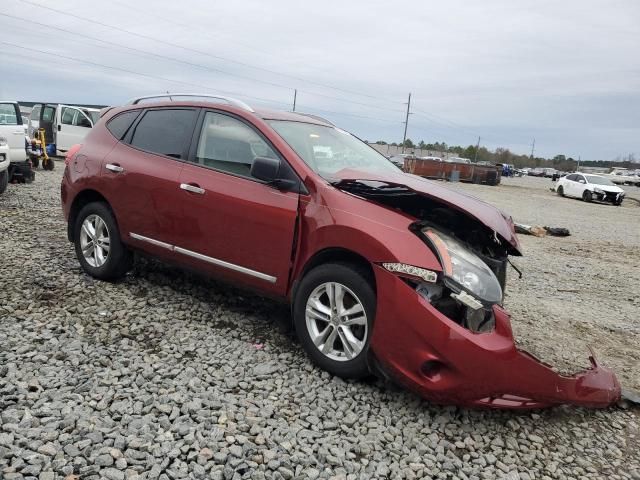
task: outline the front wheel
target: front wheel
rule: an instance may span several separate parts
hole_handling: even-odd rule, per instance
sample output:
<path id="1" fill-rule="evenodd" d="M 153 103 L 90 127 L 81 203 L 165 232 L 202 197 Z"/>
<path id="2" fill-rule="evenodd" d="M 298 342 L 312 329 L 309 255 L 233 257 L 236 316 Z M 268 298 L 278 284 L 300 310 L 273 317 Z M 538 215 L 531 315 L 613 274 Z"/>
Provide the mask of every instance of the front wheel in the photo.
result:
<path id="1" fill-rule="evenodd" d="M 564 197 L 564 193 L 563 186 L 558 186 L 556 191 L 559 196 Z"/>
<path id="2" fill-rule="evenodd" d="M 123 276 L 128 271 L 132 264 L 132 253 L 121 243 L 119 230 L 115 218 L 107 205 L 100 202 L 94 202 L 86 205 L 82 208 L 77 217 L 74 229 L 74 242 L 77 257 L 84 271 L 93 277 L 103 280 L 114 280 Z"/>
<path id="3" fill-rule="evenodd" d="M 50 171 L 54 169 L 55 164 L 53 159 L 51 158 L 44 160 L 42 166 L 44 170 Z"/>
<path id="4" fill-rule="evenodd" d="M 344 263 L 330 263 L 316 267 L 304 276 L 297 290 L 293 308 L 294 323 L 299 340 L 312 361 L 328 372 L 343 378 L 362 378 L 370 373 L 367 362 L 367 356 L 376 308 L 376 295 L 366 270 L 355 265 Z"/>
<path id="5" fill-rule="evenodd" d="M 583 193 L 582 197 L 583 201 L 588 202 L 592 202 L 593 196 L 591 191 L 587 190 L 586 189 Z"/>

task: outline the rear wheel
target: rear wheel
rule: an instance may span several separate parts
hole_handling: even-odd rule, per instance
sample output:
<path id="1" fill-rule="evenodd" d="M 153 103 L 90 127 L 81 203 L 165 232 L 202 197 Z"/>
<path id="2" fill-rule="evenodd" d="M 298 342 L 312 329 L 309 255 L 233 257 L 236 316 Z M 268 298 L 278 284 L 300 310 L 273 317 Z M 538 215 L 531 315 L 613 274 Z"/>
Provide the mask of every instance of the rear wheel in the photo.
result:
<path id="1" fill-rule="evenodd" d="M 592 202 L 593 196 L 591 191 L 587 190 L 586 189 L 583 193 L 582 197 L 583 201 L 588 202 Z"/>
<path id="2" fill-rule="evenodd" d="M 99 202 L 94 202 L 86 205 L 82 208 L 77 217 L 74 229 L 74 242 L 77 257 L 84 271 L 93 277 L 104 280 L 112 280 L 122 277 L 130 268 L 132 264 L 132 253 L 121 243 L 119 230 L 113 214 L 106 204 Z"/>
<path id="3" fill-rule="evenodd" d="M 344 263 L 332 263 L 318 266 L 304 276 L 297 291 L 293 309 L 295 327 L 299 340 L 312 361 L 325 370 L 335 375 L 345 378 L 362 378 L 370 373 L 367 362 L 367 355 L 376 307 L 376 299 L 374 290 L 365 270 L 355 265 Z"/>
<path id="4" fill-rule="evenodd" d="M 559 185 L 561 186 L 558 186 L 556 191 L 559 196 L 564 197 L 564 193 L 563 186 Z"/>
<path id="5" fill-rule="evenodd" d="M 0 172 L 0 194 L 4 193 L 7 187 L 9 177 L 8 170 L 4 170 L 6 171 Z"/>
<path id="6" fill-rule="evenodd" d="M 43 169 L 50 171 L 54 169 L 55 164 L 53 159 L 52 158 L 48 158 L 50 159 L 43 160 Z"/>

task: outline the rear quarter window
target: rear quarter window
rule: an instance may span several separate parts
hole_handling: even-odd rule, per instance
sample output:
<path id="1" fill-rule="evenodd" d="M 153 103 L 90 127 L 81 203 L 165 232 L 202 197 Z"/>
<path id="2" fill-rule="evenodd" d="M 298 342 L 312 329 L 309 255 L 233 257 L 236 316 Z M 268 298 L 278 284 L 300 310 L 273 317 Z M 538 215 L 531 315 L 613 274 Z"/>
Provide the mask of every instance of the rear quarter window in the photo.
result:
<path id="1" fill-rule="evenodd" d="M 127 132 L 128 130 L 139 114 L 141 112 L 138 110 L 134 110 L 132 111 L 128 111 L 117 115 L 108 122 L 106 126 L 112 135 L 119 140 L 121 140 Z"/>

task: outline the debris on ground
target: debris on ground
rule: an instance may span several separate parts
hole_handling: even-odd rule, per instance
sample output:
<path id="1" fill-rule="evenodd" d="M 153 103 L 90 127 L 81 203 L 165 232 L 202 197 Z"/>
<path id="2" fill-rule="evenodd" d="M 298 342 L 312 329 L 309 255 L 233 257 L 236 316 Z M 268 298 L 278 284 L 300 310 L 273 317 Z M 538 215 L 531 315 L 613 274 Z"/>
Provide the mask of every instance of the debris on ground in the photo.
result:
<path id="1" fill-rule="evenodd" d="M 531 235 L 539 237 L 543 237 L 547 235 L 564 237 L 567 236 L 571 236 L 570 232 L 567 228 L 561 227 L 535 226 L 526 225 L 524 224 L 514 223 L 516 233 Z"/>

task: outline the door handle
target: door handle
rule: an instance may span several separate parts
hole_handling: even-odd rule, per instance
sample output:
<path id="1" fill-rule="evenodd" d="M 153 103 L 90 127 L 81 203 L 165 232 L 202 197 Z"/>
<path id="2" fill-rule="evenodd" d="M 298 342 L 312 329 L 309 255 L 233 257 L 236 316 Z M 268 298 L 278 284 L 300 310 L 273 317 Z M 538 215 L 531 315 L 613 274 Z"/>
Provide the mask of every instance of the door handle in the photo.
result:
<path id="1" fill-rule="evenodd" d="M 193 193 L 199 194 L 201 195 L 205 193 L 204 189 L 196 185 L 181 183 L 180 185 L 180 189 Z"/>
<path id="2" fill-rule="evenodd" d="M 58 125 L 58 126 L 57 130 L 60 131 L 61 131 L 61 125 Z"/>
<path id="3" fill-rule="evenodd" d="M 111 171 L 115 173 L 120 173 L 124 171 L 124 168 L 116 164 L 106 164 L 105 167 L 106 169 Z"/>

